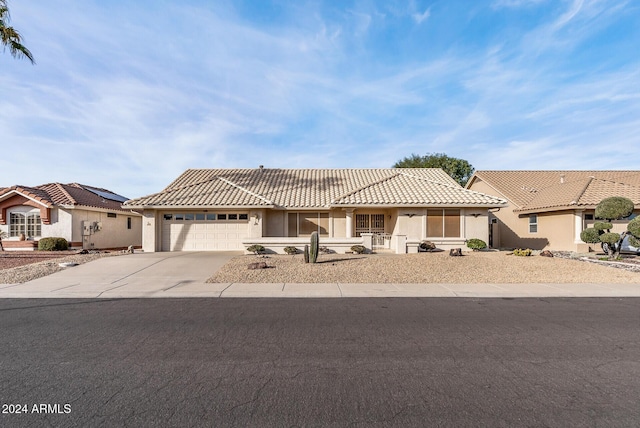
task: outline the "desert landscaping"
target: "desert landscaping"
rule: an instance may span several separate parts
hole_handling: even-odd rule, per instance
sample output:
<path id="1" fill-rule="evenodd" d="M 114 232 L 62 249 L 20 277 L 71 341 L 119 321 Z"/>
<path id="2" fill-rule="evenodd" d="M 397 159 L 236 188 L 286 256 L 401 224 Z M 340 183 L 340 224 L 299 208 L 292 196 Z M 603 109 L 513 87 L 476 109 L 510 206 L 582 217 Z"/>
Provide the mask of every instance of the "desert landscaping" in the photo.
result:
<path id="1" fill-rule="evenodd" d="M 522 258 L 503 251 L 467 252 L 461 257 L 450 257 L 447 252 L 398 255 L 394 254 L 379 254 L 357 255 L 342 254 L 320 255 L 316 264 L 305 264 L 302 254 L 295 255 L 237 256 L 221 268 L 208 282 L 251 283 L 331 283 L 335 282 L 348 283 L 636 283 L 640 283 L 640 273 L 603 264 L 590 263 L 575 259 L 560 257 L 543 257 L 536 255 Z M 248 264 L 262 260 L 269 266 L 265 269 L 247 269 Z M 640 267 L 633 263 L 632 268 Z"/>

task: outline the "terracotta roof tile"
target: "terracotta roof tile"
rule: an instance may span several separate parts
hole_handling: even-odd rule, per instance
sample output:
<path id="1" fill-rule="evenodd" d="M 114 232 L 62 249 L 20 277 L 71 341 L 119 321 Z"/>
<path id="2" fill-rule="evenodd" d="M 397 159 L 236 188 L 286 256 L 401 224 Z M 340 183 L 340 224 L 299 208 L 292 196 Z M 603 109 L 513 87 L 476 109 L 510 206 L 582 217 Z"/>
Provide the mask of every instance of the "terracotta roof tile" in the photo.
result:
<path id="1" fill-rule="evenodd" d="M 517 205 L 516 211 L 520 212 L 578 207 L 595 207 L 602 199 L 612 196 L 621 196 L 629 198 L 636 204 L 640 204 L 640 171 L 476 171 L 469 185 L 475 177 L 484 181 Z"/>
<path id="2" fill-rule="evenodd" d="M 187 170 L 161 192 L 126 202 L 125 206 L 145 207 L 208 206 L 212 207 L 227 206 L 250 206 L 261 207 L 274 206 L 290 208 L 327 208 L 333 205 L 429 205 L 433 204 L 484 205 L 499 206 L 505 204 L 500 199 L 463 189 L 449 176 L 440 169 L 426 168 L 400 169 L 197 169 Z"/>
<path id="3" fill-rule="evenodd" d="M 54 183 L 49 183 L 33 187 L 21 186 L 13 186 L 0 191 L 0 198 L 11 190 L 15 190 L 41 202 L 48 206 L 84 206 L 112 210 L 129 212 L 131 210 L 122 208 L 122 202 L 110 199 L 94 192 L 96 190 L 117 196 L 108 190 L 74 183 L 70 184 Z M 120 197 L 121 200 L 127 199 Z"/>

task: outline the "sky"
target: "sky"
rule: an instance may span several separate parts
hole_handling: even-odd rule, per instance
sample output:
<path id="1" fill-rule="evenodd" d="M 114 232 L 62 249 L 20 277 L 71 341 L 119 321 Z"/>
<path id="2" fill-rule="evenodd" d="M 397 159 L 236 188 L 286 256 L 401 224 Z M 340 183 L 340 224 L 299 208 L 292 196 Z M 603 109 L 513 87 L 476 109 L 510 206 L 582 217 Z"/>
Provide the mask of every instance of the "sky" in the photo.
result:
<path id="1" fill-rule="evenodd" d="M 168 0 L 8 0 L 12 24 L 35 57 L 36 66 L 0 50 L 0 186 L 75 182 L 105 188 L 131 198 L 159 192 L 187 168 L 385 168 L 412 154 L 442 153 L 469 161 L 477 170 L 564 169 L 640 169 L 640 2 L 636 0 L 346 0 L 342 1 Z"/>

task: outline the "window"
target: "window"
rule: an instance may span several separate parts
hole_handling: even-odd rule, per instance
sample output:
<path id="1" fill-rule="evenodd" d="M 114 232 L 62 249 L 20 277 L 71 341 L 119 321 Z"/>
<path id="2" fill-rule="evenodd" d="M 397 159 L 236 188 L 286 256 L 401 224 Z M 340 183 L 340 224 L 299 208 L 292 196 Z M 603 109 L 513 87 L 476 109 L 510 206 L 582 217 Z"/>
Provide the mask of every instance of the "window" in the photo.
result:
<path id="1" fill-rule="evenodd" d="M 315 231 L 322 236 L 328 236 L 329 222 L 329 213 L 307 212 L 300 213 L 288 213 L 288 237 L 308 236 Z"/>
<path id="2" fill-rule="evenodd" d="M 173 214 L 164 214 L 164 220 L 172 220 L 173 218 Z"/>
<path id="3" fill-rule="evenodd" d="M 28 238 L 41 236 L 41 218 L 39 213 L 11 213 L 10 216 L 9 237 L 19 237 L 22 233 Z"/>
<path id="4" fill-rule="evenodd" d="M 385 233 L 384 224 L 384 214 L 356 214 L 355 219 L 355 233 L 356 237 L 360 237 L 362 233 Z"/>
<path id="5" fill-rule="evenodd" d="M 107 213 L 107 217 L 110 218 L 116 218 L 117 216 L 117 214 L 115 213 Z"/>
<path id="6" fill-rule="evenodd" d="M 218 214 L 217 217 L 218 220 L 225 220 L 227 219 L 227 215 L 225 214 Z"/>
<path id="7" fill-rule="evenodd" d="M 585 220 L 590 221 L 590 220 L 594 220 L 594 214 L 585 214 L 584 217 Z"/>
<path id="8" fill-rule="evenodd" d="M 203 213 L 196 213 L 195 216 L 195 220 L 198 221 L 204 221 L 205 219 L 205 214 Z"/>
<path id="9" fill-rule="evenodd" d="M 238 215 L 236 214 L 229 214 L 228 217 L 229 220 L 236 220 L 238 219 Z"/>
<path id="10" fill-rule="evenodd" d="M 248 220 L 248 214 L 239 214 L 239 219 L 242 220 Z"/>
<path id="11" fill-rule="evenodd" d="M 531 214 L 529 217 L 529 233 L 537 233 L 538 229 L 538 221 L 537 214 Z"/>
<path id="12" fill-rule="evenodd" d="M 427 209 L 427 237 L 460 237 L 460 210 L 454 209 Z"/>
<path id="13" fill-rule="evenodd" d="M 132 229 L 132 221 L 131 217 L 127 217 L 127 229 Z"/>
<path id="14" fill-rule="evenodd" d="M 207 213 L 206 216 L 206 220 L 208 221 L 212 221 L 216 219 L 216 214 L 214 213 Z"/>

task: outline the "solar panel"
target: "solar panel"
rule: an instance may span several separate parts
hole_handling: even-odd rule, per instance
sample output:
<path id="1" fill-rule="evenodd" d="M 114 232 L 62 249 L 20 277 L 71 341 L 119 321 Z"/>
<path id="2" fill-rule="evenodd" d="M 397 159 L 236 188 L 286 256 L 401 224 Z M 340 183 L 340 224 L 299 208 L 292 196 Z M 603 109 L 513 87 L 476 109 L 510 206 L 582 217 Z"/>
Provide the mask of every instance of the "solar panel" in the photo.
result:
<path id="1" fill-rule="evenodd" d="M 85 189 L 105 199 L 107 199 L 119 202 L 124 202 L 128 200 L 129 198 L 110 192 L 96 189 L 88 187 L 85 187 Z"/>

